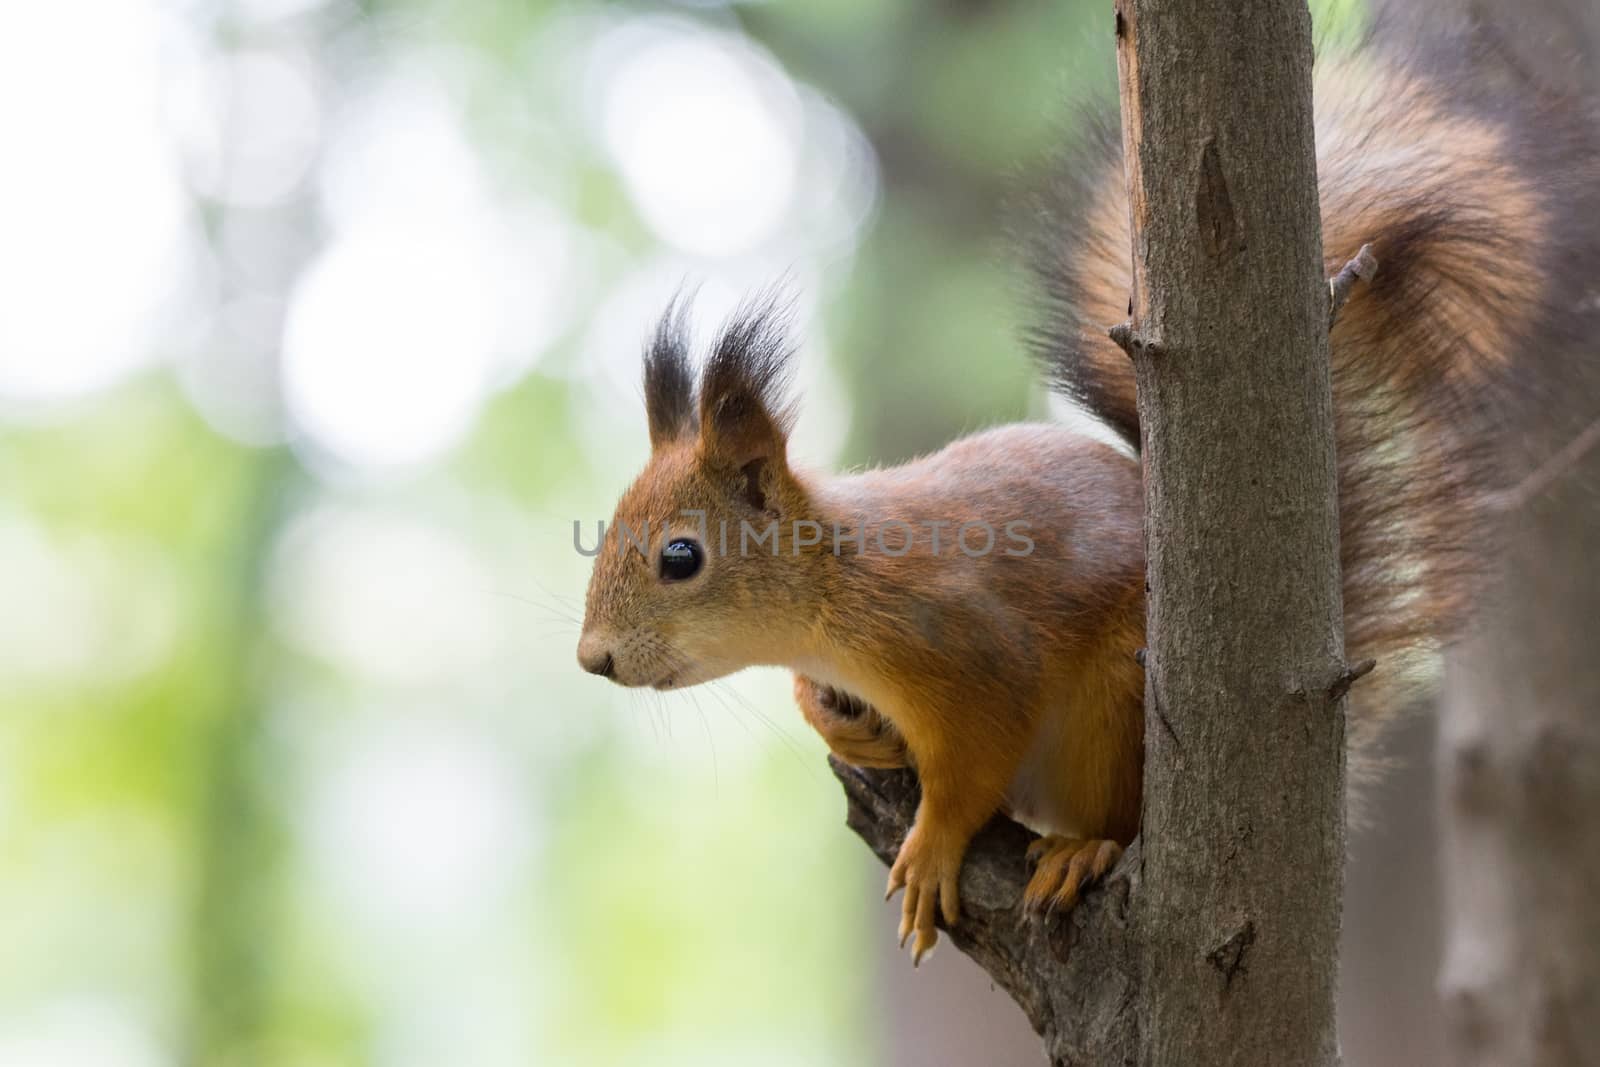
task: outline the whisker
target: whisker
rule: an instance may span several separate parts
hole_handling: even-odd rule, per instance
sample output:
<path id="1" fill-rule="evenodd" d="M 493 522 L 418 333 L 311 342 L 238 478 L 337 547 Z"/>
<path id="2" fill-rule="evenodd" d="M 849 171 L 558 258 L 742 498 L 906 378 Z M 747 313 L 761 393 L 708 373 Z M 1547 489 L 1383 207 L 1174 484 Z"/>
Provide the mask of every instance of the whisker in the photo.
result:
<path id="1" fill-rule="evenodd" d="M 629 701 L 633 708 L 636 718 L 642 705 L 644 716 L 649 724 L 652 738 L 659 747 L 663 743 L 658 722 L 655 716 L 653 707 L 648 698 L 648 693 L 644 691 L 629 689 Z"/>
<path id="2" fill-rule="evenodd" d="M 563 606 L 570 610 L 580 610 L 582 605 L 582 597 L 559 594 L 553 591 L 536 577 L 529 576 L 529 580 L 533 582 L 542 592 L 554 602 Z"/>
<path id="3" fill-rule="evenodd" d="M 658 691 L 650 690 L 648 698 L 652 708 L 654 717 L 660 731 L 659 739 L 664 745 L 671 740 L 670 724 L 663 697 Z"/>
<path id="4" fill-rule="evenodd" d="M 713 734 L 710 729 L 708 720 L 696 694 L 691 689 L 685 691 L 695 709 L 710 750 L 713 764 L 714 796 L 720 800 L 720 779 L 717 750 Z"/>
<path id="5" fill-rule="evenodd" d="M 583 619 L 560 607 L 541 602 L 537 600 L 502 590 L 489 589 L 484 591 L 491 595 L 513 600 L 535 607 L 546 613 L 553 620 L 572 624 L 581 628 Z"/>
<path id="6" fill-rule="evenodd" d="M 745 733 L 747 737 L 755 737 L 749 724 L 728 701 L 725 697 L 718 682 L 710 682 L 705 687 L 706 693 L 716 700 L 721 709 L 732 718 Z"/>
<path id="7" fill-rule="evenodd" d="M 674 740 L 672 727 L 673 721 L 673 716 L 668 705 L 666 696 L 657 690 L 655 697 L 656 705 L 669 742 Z"/>
<path id="8" fill-rule="evenodd" d="M 817 770 L 806 760 L 804 751 L 795 740 L 784 731 L 772 720 L 741 695 L 723 682 L 719 680 L 712 683 L 712 692 L 720 691 L 757 719 L 809 773 L 815 775 Z"/>
<path id="9" fill-rule="evenodd" d="M 568 638 L 575 637 L 577 630 L 570 625 L 545 622 L 534 632 L 536 636 L 543 639 Z"/>

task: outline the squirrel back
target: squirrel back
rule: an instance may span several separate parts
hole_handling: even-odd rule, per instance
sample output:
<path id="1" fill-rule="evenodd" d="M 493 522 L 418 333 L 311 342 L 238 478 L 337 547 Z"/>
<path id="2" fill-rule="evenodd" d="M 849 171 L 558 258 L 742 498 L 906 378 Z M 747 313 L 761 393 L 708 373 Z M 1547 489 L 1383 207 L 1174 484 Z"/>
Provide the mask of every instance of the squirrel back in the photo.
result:
<path id="1" fill-rule="evenodd" d="M 1587 319 L 1588 283 L 1600 265 L 1600 167 L 1588 116 L 1574 102 L 1511 87 L 1475 72 L 1468 61 L 1418 52 L 1403 61 L 1370 48 L 1352 55 L 1320 58 L 1314 77 L 1315 119 L 1325 267 L 1329 277 L 1368 243 L 1378 263 L 1376 275 L 1352 289 L 1330 334 L 1347 653 L 1352 662 L 1375 657 L 1378 669 L 1353 692 L 1349 724 L 1353 777 L 1372 767 L 1360 759 L 1386 719 L 1432 689 L 1441 645 L 1459 633 L 1495 539 L 1497 504 L 1517 473 L 1503 468 L 1503 442 L 1549 375 L 1541 357 L 1558 345 L 1572 347 Z M 1105 330 L 1128 316 L 1132 277 L 1127 197 L 1116 124 L 1100 122 L 1032 207 L 1032 255 L 1047 316 L 1032 338 L 1056 388 L 1139 447 L 1133 367 Z"/>

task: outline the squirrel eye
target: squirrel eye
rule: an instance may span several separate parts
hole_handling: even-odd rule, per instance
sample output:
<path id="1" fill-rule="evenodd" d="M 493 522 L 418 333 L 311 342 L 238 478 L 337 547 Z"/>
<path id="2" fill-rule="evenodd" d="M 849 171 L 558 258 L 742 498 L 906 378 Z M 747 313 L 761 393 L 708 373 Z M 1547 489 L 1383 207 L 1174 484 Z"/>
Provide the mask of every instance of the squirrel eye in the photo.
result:
<path id="1" fill-rule="evenodd" d="M 670 542 L 663 548 L 661 556 L 661 578 L 667 581 L 682 581 L 694 576 L 700 569 L 703 564 L 703 550 L 696 542 L 686 539 L 677 539 Z"/>

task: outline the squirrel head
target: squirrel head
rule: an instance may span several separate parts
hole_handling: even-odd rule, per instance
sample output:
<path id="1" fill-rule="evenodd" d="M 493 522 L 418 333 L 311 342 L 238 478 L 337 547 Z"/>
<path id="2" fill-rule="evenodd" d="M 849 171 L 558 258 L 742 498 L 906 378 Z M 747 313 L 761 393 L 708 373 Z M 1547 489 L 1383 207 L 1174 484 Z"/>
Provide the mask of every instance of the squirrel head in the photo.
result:
<path id="1" fill-rule="evenodd" d="M 678 688 L 707 681 L 769 659 L 783 634 L 782 619 L 799 617 L 786 608 L 808 588 L 805 560 L 777 554 L 772 539 L 758 545 L 749 539 L 806 512 L 807 495 L 787 464 L 786 445 L 793 410 L 783 399 L 791 350 L 785 335 L 786 307 L 770 298 L 742 306 L 717 335 L 696 384 L 689 357 L 686 313 L 680 301 L 669 307 L 645 350 L 643 381 L 651 449 L 649 464 L 622 496 L 610 525 L 604 530 L 589 587 L 578 659 L 584 669 L 626 686 Z"/>

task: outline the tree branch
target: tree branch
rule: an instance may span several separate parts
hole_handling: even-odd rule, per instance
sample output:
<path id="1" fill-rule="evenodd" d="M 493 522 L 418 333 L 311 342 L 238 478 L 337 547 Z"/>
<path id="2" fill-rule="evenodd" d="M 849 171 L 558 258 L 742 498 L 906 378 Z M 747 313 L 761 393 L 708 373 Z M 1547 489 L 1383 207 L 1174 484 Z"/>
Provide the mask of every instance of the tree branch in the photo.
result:
<path id="1" fill-rule="evenodd" d="M 1019 1004 L 1042 1039 L 1053 1065 L 1133 1063 L 1136 1056 L 1137 956 L 1129 906 L 1142 880 L 1141 846 L 1136 840 L 1109 875 L 1085 894 L 1069 914 L 1026 919 L 1020 904 L 1027 877 L 1023 853 L 1034 835 L 1008 818 L 996 817 L 972 840 L 961 874 L 962 919 L 947 933 L 956 946 L 974 960 Z M 919 795 L 916 777 L 910 770 L 884 771 L 862 770 L 830 756 L 830 764 L 848 799 L 847 823 L 886 865 L 892 862 L 914 818 Z"/>
<path id="2" fill-rule="evenodd" d="M 1565 475 L 1578 467 L 1591 450 L 1600 444 L 1600 419 L 1596 419 L 1515 486 L 1496 497 L 1494 503 L 1499 510 L 1510 511 L 1523 507 Z"/>
<path id="3" fill-rule="evenodd" d="M 1364 244 L 1357 253 L 1329 282 L 1329 306 L 1328 323 L 1331 330 L 1356 281 L 1372 279 L 1378 268 L 1378 263 L 1371 250 L 1370 244 Z"/>

